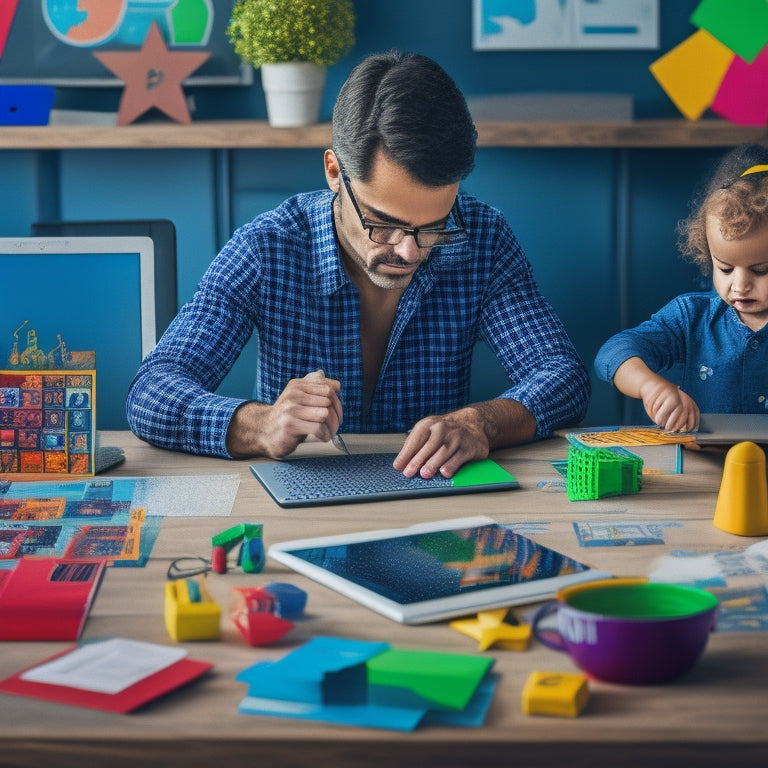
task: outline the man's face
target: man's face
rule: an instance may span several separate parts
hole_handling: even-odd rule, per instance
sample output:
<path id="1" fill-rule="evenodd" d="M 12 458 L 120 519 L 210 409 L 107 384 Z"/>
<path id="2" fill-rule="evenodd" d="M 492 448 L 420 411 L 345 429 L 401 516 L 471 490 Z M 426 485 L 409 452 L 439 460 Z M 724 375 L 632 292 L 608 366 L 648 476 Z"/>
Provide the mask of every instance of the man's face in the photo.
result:
<path id="1" fill-rule="evenodd" d="M 371 178 L 364 182 L 354 178 L 348 180 L 358 207 L 368 224 L 400 225 L 407 228 L 441 228 L 445 226 L 458 191 L 459 183 L 438 187 L 428 187 L 413 179 L 407 172 L 380 152 L 374 161 Z M 429 255 L 430 248 L 420 248 L 412 235 L 407 235 L 397 244 L 380 244 L 371 240 L 367 229 L 362 226 L 357 210 L 341 177 L 341 172 L 334 154 L 329 151 L 326 155 L 326 172 L 330 186 L 339 192 L 335 205 L 336 229 L 345 265 L 358 285 L 363 277 L 379 288 L 403 290 L 409 283 L 416 269 Z"/>

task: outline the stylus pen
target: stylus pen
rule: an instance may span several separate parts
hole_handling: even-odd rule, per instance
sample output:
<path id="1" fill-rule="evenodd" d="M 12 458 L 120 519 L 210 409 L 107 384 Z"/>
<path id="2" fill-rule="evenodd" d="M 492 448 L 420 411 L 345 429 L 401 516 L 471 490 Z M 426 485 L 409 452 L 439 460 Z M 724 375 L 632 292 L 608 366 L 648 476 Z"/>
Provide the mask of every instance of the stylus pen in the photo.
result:
<path id="1" fill-rule="evenodd" d="M 351 455 L 349 450 L 340 434 L 336 433 L 331 439 L 333 445 L 347 455 Z M 305 378 L 325 378 L 325 373 L 321 368 L 308 374 Z"/>
<path id="2" fill-rule="evenodd" d="M 347 455 L 351 455 L 349 450 L 340 434 L 336 433 L 331 439 L 332 444 Z"/>

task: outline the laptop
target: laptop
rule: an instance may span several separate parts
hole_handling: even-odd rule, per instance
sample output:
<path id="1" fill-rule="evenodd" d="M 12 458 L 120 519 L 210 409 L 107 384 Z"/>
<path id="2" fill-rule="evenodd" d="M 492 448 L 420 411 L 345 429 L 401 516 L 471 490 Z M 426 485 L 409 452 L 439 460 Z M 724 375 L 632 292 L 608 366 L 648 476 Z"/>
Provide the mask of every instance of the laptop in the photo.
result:
<path id="1" fill-rule="evenodd" d="M 255 477 L 278 505 L 289 508 L 296 507 L 430 497 L 514 489 L 520 486 L 515 477 L 493 460 L 487 459 L 466 464 L 450 479 L 439 476 L 430 479 L 408 478 L 392 466 L 396 453 L 364 453 L 360 454 L 308 457 L 278 461 L 265 461 L 252 464 L 250 468 Z"/>

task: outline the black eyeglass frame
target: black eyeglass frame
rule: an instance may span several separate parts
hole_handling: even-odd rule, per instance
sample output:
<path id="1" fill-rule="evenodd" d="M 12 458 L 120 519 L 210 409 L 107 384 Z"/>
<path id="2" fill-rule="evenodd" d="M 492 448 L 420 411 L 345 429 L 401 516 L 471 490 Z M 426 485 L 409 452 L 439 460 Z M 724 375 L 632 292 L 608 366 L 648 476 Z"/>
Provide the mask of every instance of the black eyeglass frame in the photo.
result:
<path id="1" fill-rule="evenodd" d="M 378 222 L 373 223 L 364 216 L 352 190 L 350 180 L 343 167 L 339 164 L 341 178 L 362 226 L 368 233 L 369 239 L 377 244 L 390 245 L 395 245 L 401 242 L 404 237 L 413 236 L 418 248 L 429 248 L 460 243 L 468 240 L 468 235 L 456 201 L 454 203 L 449 213 L 461 226 L 454 228 L 410 228 L 395 224 L 389 224 Z M 385 230 L 391 233 L 385 240 L 374 239 L 374 230 Z M 420 240 L 421 235 L 430 235 L 435 238 L 433 242 L 423 244 Z M 399 231 L 401 236 L 395 240 L 391 239 Z"/>
<path id="2" fill-rule="evenodd" d="M 203 557 L 190 556 L 178 558 L 171 562 L 167 570 L 166 579 L 169 581 L 191 578 L 198 575 L 202 575 L 206 574 L 212 570 L 212 565 L 210 560 Z"/>

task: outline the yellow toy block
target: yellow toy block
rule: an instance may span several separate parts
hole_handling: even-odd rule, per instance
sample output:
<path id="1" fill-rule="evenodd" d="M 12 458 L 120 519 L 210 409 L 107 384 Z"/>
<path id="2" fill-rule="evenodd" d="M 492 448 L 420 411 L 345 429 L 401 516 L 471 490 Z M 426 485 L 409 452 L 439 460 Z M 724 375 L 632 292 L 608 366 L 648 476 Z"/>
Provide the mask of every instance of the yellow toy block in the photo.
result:
<path id="1" fill-rule="evenodd" d="M 211 597 L 202 580 L 190 579 L 182 579 L 165 582 L 165 624 L 170 637 L 176 641 L 218 639 L 220 635 L 221 608 Z"/>
<path id="2" fill-rule="evenodd" d="M 522 708 L 524 714 L 533 714 L 575 717 L 579 715 L 586 705 L 589 699 L 589 691 L 587 678 L 584 674 L 536 671 L 530 674 L 522 693 Z"/>

